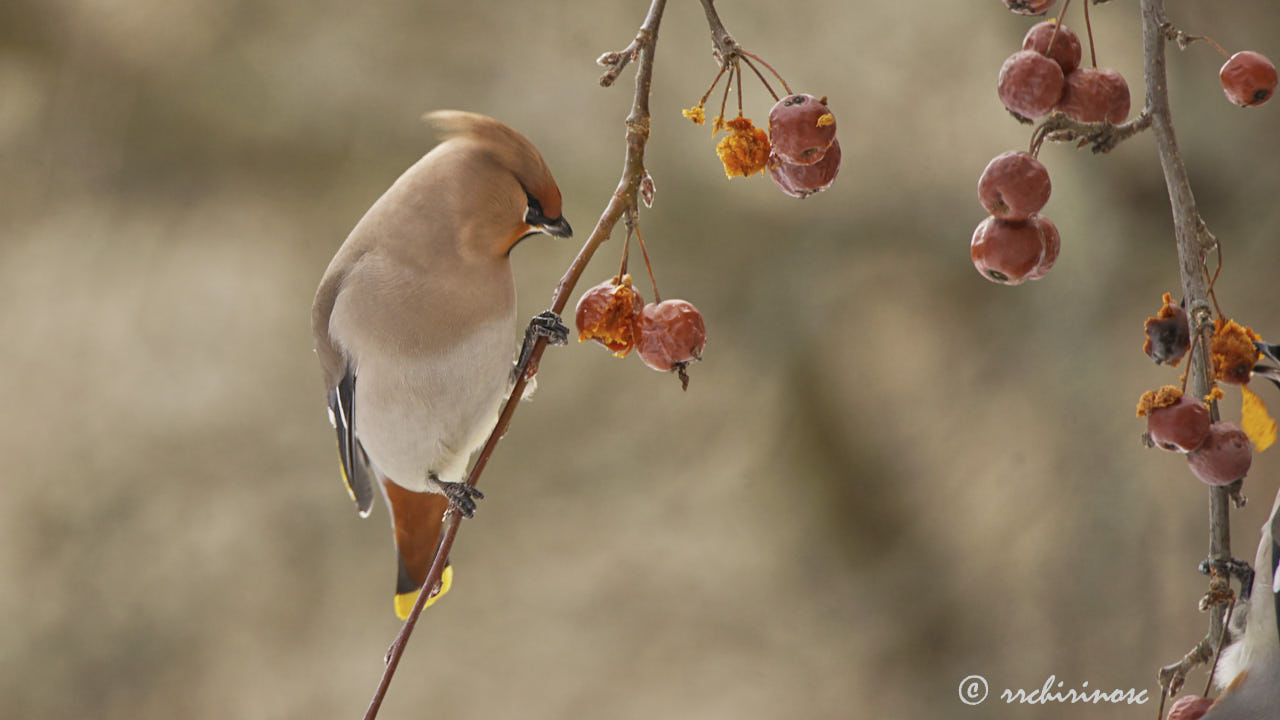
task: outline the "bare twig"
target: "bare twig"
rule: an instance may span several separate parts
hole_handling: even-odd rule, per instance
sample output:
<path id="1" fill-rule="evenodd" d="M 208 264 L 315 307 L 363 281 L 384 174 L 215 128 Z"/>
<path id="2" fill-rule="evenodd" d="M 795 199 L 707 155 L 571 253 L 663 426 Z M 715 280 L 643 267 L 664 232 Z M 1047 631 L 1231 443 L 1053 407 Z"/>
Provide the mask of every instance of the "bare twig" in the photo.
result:
<path id="1" fill-rule="evenodd" d="M 621 179 L 591 234 L 557 285 L 550 309 L 557 314 L 562 313 L 582 273 L 598 247 L 609 238 L 618 221 L 628 212 L 636 208 L 638 195 L 645 175 L 644 153 L 649 134 L 650 113 L 649 100 L 658 31 L 667 0 L 653 0 L 648 13 L 634 41 L 616 57 L 608 52 L 598 61 L 608 68 L 601 80 L 602 85 L 609 85 L 621 70 L 634 57 L 637 63 L 636 84 L 632 108 L 626 120 L 626 153 Z M 376 717 L 403 652 L 431 592 L 439 581 L 460 525 L 456 513 L 451 511 L 423 587 L 414 606 L 388 651 L 385 669 L 365 715 L 365 720 L 372 720 Z M 534 374 L 547 345 L 547 337 L 539 337 L 517 375 L 517 380 L 493 430 L 484 445 L 467 478 L 468 485 L 476 485 L 496 445 L 505 434 L 527 383 Z"/>
<path id="2" fill-rule="evenodd" d="M 1078 142 L 1080 146 L 1091 145 L 1093 153 L 1108 153 L 1118 144 L 1151 127 L 1151 117 L 1145 109 L 1129 121 L 1118 126 L 1107 122 L 1086 123 L 1074 120 L 1060 112 L 1056 112 L 1044 120 L 1033 132 L 1031 144 L 1031 155 L 1037 155 L 1044 140 L 1064 142 Z"/>
<path id="3" fill-rule="evenodd" d="M 1210 237 L 1198 212 L 1185 166 L 1180 155 L 1172 121 L 1165 62 L 1165 48 L 1169 23 L 1165 14 L 1164 0 L 1141 0 L 1144 45 L 1145 111 L 1150 117 L 1172 210 L 1182 292 L 1194 328 L 1203 324 L 1210 314 L 1208 299 L 1208 279 L 1205 265 L 1206 237 Z M 1180 662 L 1162 669 L 1159 674 L 1162 687 L 1180 686 L 1188 670 L 1208 661 L 1220 640 L 1225 622 L 1222 607 L 1210 608 L 1210 619 L 1208 633 Z M 1227 488 L 1215 486 L 1209 488 L 1209 560 L 1223 562 L 1230 560 L 1229 497 Z M 1202 347 L 1189 361 L 1188 371 L 1190 390 L 1196 397 L 1207 397 L 1211 386 L 1208 340 L 1203 333 L 1197 333 L 1193 341 Z M 1218 416 L 1215 401 L 1211 406 L 1212 416 Z"/>

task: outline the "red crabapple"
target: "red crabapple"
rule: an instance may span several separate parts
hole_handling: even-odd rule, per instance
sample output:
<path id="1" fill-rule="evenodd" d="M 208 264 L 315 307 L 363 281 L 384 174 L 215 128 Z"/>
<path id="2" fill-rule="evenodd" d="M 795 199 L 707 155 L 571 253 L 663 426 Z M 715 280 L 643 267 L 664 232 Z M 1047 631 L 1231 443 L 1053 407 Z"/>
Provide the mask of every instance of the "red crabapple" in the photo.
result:
<path id="1" fill-rule="evenodd" d="M 575 323 L 579 330 L 578 341 L 593 340 L 603 345 L 617 356 L 622 357 L 629 353 L 636 341 L 636 323 L 642 310 L 643 300 L 639 293 L 632 286 L 630 275 L 616 276 L 585 291 L 578 301 L 575 310 Z"/>
<path id="2" fill-rule="evenodd" d="M 1202 446 L 1209 434 L 1211 422 L 1209 408 L 1193 396 L 1185 394 L 1171 405 L 1152 409 L 1147 415 L 1148 434 L 1153 442 L 1164 449 L 1177 452 L 1191 452 Z"/>
<path id="3" fill-rule="evenodd" d="M 808 94 L 793 94 L 780 99 L 772 108 L 769 115 L 769 136 L 774 152 L 787 162 L 802 165 L 808 165 L 820 161 L 836 137 L 836 121 L 826 105 L 826 98 L 818 98 Z"/>
<path id="4" fill-rule="evenodd" d="M 1048 114 L 1063 96 L 1064 76 L 1061 68 L 1057 62 L 1031 50 L 1024 50 L 1013 54 L 1003 63 L 998 76 L 998 94 L 1006 108 L 1020 117 L 1034 119 Z"/>
<path id="5" fill-rule="evenodd" d="M 1044 256 L 1045 244 L 1043 232 L 1037 224 L 1031 221 L 1008 221 L 989 216 L 978 225 L 971 240 L 971 258 L 977 270 L 989 280 L 1006 285 L 1020 285 L 1040 263 Z"/>
<path id="6" fill-rule="evenodd" d="M 1232 423 L 1218 422 L 1212 424 L 1204 443 L 1196 450 L 1187 455 L 1189 467 L 1193 474 L 1203 482 L 1212 485 L 1227 485 L 1245 476 L 1251 466 L 1252 452 L 1249 439 L 1242 429 Z"/>
<path id="7" fill-rule="evenodd" d="M 1234 104 L 1247 107 L 1261 105 L 1268 101 L 1277 87 L 1277 70 L 1270 60 L 1261 54 L 1251 51 L 1242 51 L 1231 56 L 1220 70 L 1219 77 L 1226 97 Z"/>
<path id="8" fill-rule="evenodd" d="M 1064 73 L 1070 73 L 1080 65 L 1082 54 L 1082 46 L 1078 36 L 1064 24 L 1059 28 L 1055 21 L 1050 20 L 1036 24 L 1025 34 L 1022 46 L 1022 50 L 1030 50 L 1049 57 L 1057 62 Z M 1055 38 L 1055 28 L 1058 33 Z M 1052 38 L 1052 47 L 1049 46 Z"/>
<path id="9" fill-rule="evenodd" d="M 1038 265 L 1031 270 L 1025 278 L 1029 280 L 1039 279 L 1045 276 L 1053 267 L 1060 253 L 1060 235 L 1055 225 L 1047 218 L 1042 215 L 1035 214 L 1030 217 L 1029 222 L 1034 223 L 1042 233 L 1044 240 L 1044 254 Z"/>
<path id="10" fill-rule="evenodd" d="M 1101 122 L 1105 120 L 1113 124 L 1121 124 L 1129 114 L 1131 100 L 1127 83 L 1117 71 L 1109 69 L 1078 68 L 1066 76 L 1063 90 L 1057 109 L 1072 119 L 1081 122 Z"/>
<path id="11" fill-rule="evenodd" d="M 1051 184 L 1048 172 L 1036 158 L 1025 152 L 1011 151 L 998 155 L 988 163 L 978 182 L 978 196 L 983 207 L 993 216 L 1007 220 L 1024 220 L 1044 207 L 1050 196 Z"/>
<path id="12" fill-rule="evenodd" d="M 1200 720 L 1214 703 L 1215 699 L 1202 696 L 1187 695 L 1180 698 L 1173 703 L 1165 720 Z"/>
<path id="13" fill-rule="evenodd" d="M 834 139 L 822 159 L 811 165 L 802 165 L 787 163 L 775 155 L 770 159 L 769 170 L 771 179 L 785 194 L 798 198 L 804 198 L 827 189 L 834 182 L 840 166 L 841 154 L 839 141 Z"/>
<path id="14" fill-rule="evenodd" d="M 674 299 L 645 305 L 638 320 L 639 336 L 636 342 L 636 349 L 642 361 L 650 368 L 661 371 L 668 371 L 694 359 L 700 359 L 706 340 L 706 331 L 702 316 L 692 304 L 682 300 Z"/>

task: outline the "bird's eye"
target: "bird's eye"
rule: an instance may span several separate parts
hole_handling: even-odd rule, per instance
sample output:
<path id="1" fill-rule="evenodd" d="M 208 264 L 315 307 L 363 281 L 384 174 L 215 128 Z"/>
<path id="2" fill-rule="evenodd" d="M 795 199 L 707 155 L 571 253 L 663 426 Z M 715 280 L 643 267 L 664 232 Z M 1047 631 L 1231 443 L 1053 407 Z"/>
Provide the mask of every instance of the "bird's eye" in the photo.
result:
<path id="1" fill-rule="evenodd" d="M 539 226 L 546 223 L 547 219 L 544 215 L 540 202 L 536 198 L 530 194 L 526 193 L 527 197 L 527 209 L 525 218 L 525 222 L 530 225 Z"/>

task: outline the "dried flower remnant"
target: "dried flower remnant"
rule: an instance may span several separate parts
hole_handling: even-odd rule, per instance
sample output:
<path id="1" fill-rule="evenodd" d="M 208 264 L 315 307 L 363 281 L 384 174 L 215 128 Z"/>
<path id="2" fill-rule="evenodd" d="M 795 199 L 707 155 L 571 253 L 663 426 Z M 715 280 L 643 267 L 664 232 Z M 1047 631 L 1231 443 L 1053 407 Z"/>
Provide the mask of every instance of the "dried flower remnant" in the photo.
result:
<path id="1" fill-rule="evenodd" d="M 1170 406 L 1178 402 L 1184 396 L 1180 387 L 1172 385 L 1166 385 L 1156 390 L 1149 390 L 1143 393 L 1137 404 L 1136 415 L 1140 418 L 1148 416 L 1154 410 Z"/>
<path id="2" fill-rule="evenodd" d="M 1146 338 L 1142 350 L 1158 364 L 1166 363 L 1173 366 L 1177 365 L 1190 347 L 1190 332 L 1186 312 L 1179 306 L 1174 304 L 1170 293 L 1164 293 L 1162 297 L 1163 305 L 1155 316 L 1149 317 L 1144 323 Z"/>
<path id="3" fill-rule="evenodd" d="M 682 115 L 698 126 L 705 124 L 705 109 L 700 105 L 687 109 L 682 109 Z"/>
<path id="4" fill-rule="evenodd" d="M 724 123 L 731 132 L 718 143 L 716 151 L 724 166 L 726 177 L 731 178 L 739 175 L 745 177 L 762 172 L 766 169 L 770 151 L 770 146 L 767 134 L 763 129 L 756 128 L 750 119 L 745 117 L 739 117 Z"/>
<path id="5" fill-rule="evenodd" d="M 1259 352 L 1253 343 L 1262 339 L 1249 328 L 1238 324 L 1234 320 L 1218 317 L 1215 322 L 1215 329 L 1211 342 L 1210 352 L 1215 380 L 1230 384 L 1243 385 L 1249 382 L 1253 368 L 1259 358 Z"/>
<path id="6" fill-rule="evenodd" d="M 618 357 L 623 357 L 631 351 L 637 338 L 636 322 L 644 304 L 640 294 L 633 288 L 630 275 L 615 277 L 587 290 L 578 301 L 575 311 L 575 322 L 579 330 L 578 341 L 593 340 L 603 345 Z"/>

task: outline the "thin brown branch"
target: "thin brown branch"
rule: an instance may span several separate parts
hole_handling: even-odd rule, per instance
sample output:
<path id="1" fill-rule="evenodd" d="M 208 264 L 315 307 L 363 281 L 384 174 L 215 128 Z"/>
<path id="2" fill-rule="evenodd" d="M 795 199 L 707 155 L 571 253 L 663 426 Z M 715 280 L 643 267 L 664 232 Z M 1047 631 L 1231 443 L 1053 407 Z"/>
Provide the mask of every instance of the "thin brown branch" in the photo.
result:
<path id="1" fill-rule="evenodd" d="M 1211 314 L 1208 298 L 1208 280 L 1205 264 L 1207 230 L 1199 214 L 1186 169 L 1179 151 L 1172 119 L 1166 69 L 1166 45 L 1169 23 L 1165 14 L 1164 0 L 1141 0 L 1144 46 L 1145 107 L 1149 114 L 1171 205 L 1183 298 L 1193 327 L 1201 327 Z M 1210 608 L 1209 629 L 1204 638 L 1178 663 L 1162 669 L 1159 674 L 1162 687 L 1170 688 L 1174 681 L 1180 682 L 1190 668 L 1208 661 L 1220 640 L 1225 623 L 1222 607 Z M 1223 562 L 1230 560 L 1229 492 L 1225 487 L 1209 488 L 1209 560 Z M 1208 340 L 1203 333 L 1197 333 L 1193 341 L 1202 346 L 1189 361 L 1188 369 L 1190 392 L 1201 398 L 1208 396 L 1211 385 Z M 1212 414 L 1217 415 L 1216 402 L 1212 404 Z"/>
<path id="2" fill-rule="evenodd" d="M 658 32 L 667 0 L 653 0 L 648 13 L 634 41 L 614 59 L 608 53 L 600 59 L 609 69 L 601 79 L 602 85 L 609 85 L 612 81 L 605 82 L 616 64 L 618 72 L 634 57 L 637 63 L 635 91 L 631 110 L 626 120 L 626 154 L 620 181 L 591 234 L 557 285 L 550 310 L 558 314 L 562 313 L 586 266 L 600 245 L 608 239 L 617 223 L 627 212 L 636 209 L 638 195 L 645 176 L 644 153 L 649 136 L 650 115 L 649 100 Z M 372 720 L 376 717 L 417 621 L 431 594 L 429 590 L 438 584 L 460 525 L 457 514 L 450 511 L 433 562 L 414 606 L 388 651 L 384 671 L 365 715 L 365 720 Z M 528 382 L 535 373 L 547 345 L 547 337 L 538 338 L 517 375 L 517 380 L 494 427 L 468 475 L 467 484 L 475 486 L 500 439 L 504 436 Z"/>
<path id="3" fill-rule="evenodd" d="M 1151 127 L 1151 116 L 1145 109 L 1129 121 L 1119 125 L 1114 125 L 1108 122 L 1086 123 L 1076 121 L 1059 112 L 1054 113 L 1043 121 L 1033 132 L 1031 146 L 1031 155 L 1038 155 L 1041 146 L 1045 140 L 1060 142 L 1076 142 L 1081 146 L 1090 145 L 1093 153 L 1108 153 L 1120 143 Z"/>

